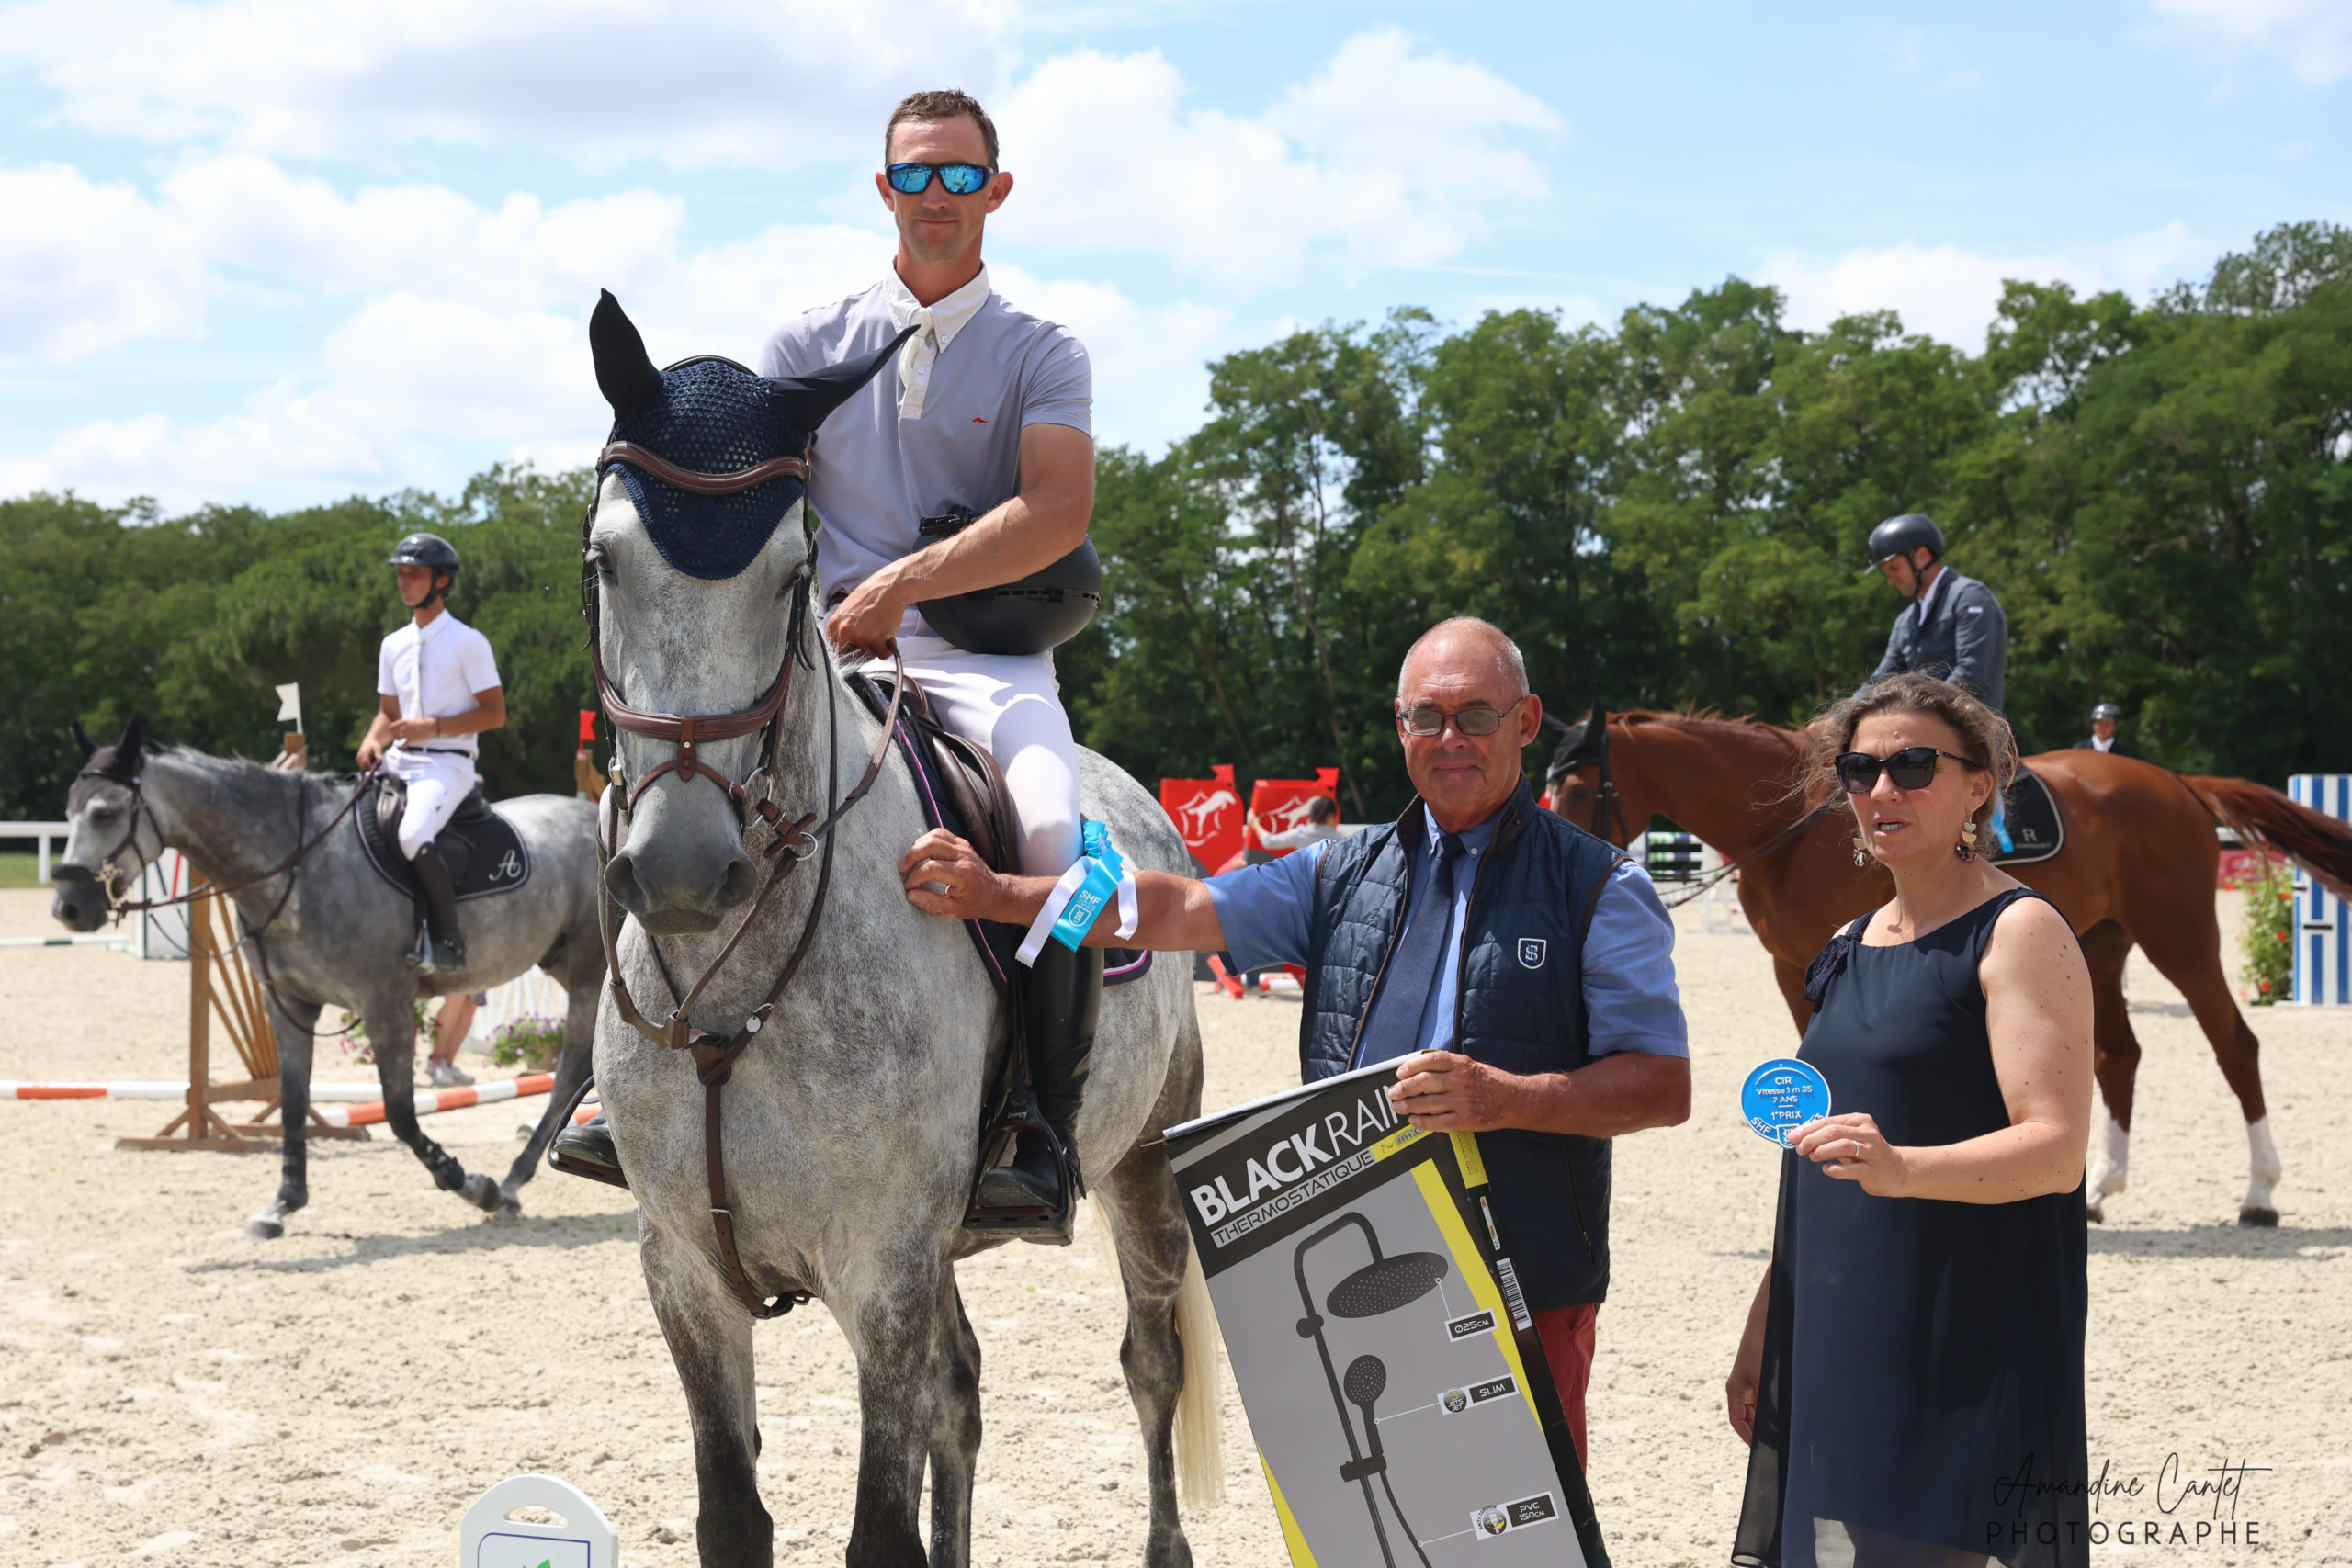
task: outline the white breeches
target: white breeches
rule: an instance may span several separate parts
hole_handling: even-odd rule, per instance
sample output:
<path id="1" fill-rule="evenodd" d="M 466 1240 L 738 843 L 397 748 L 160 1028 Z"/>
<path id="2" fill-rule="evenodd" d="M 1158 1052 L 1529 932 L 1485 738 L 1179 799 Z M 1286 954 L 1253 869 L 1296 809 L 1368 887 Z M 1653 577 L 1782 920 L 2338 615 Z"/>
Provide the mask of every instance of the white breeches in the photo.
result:
<path id="1" fill-rule="evenodd" d="M 413 860 L 419 850 L 440 833 L 473 787 L 475 776 L 471 759 L 461 754 L 423 751 L 397 746 L 385 752 L 382 766 L 407 784 L 406 804 L 397 837 L 401 855 Z"/>
<path id="2" fill-rule="evenodd" d="M 1080 791 L 1074 736 L 1060 700 L 1050 653 L 1027 656 L 984 655 L 967 652 L 931 635 L 899 636 L 906 674 L 921 687 L 944 727 L 989 748 L 1006 779 L 1016 816 L 1022 873 L 1057 877 L 1078 859 L 1081 847 Z"/>

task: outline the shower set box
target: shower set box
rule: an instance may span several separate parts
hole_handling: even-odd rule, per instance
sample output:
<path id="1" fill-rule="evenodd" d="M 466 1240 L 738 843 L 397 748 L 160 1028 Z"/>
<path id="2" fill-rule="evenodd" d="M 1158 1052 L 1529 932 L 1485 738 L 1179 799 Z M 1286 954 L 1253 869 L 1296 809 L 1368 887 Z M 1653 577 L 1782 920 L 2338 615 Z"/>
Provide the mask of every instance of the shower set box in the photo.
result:
<path id="1" fill-rule="evenodd" d="M 1294 1566 L 1605 1568 L 1608 1562 L 1566 1424 L 1487 1193 L 1487 1176 L 1475 1134 L 1422 1134 L 1398 1119 L 1385 1094 L 1396 1073 L 1390 1063 L 1306 1086 L 1168 1130 L 1169 1153 Z"/>

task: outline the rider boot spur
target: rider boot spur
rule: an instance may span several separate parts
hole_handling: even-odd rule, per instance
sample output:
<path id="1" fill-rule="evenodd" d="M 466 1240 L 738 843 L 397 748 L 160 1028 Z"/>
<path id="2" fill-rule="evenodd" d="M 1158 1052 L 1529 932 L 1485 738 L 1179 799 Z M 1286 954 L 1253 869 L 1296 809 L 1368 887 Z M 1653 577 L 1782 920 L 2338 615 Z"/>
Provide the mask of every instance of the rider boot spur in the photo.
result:
<path id="1" fill-rule="evenodd" d="M 412 965 L 424 972 L 452 973 L 465 968 L 465 949 L 457 914 L 454 887 L 450 873 L 434 843 L 422 846 L 410 863 L 424 896 L 418 947 L 411 958 Z"/>
<path id="2" fill-rule="evenodd" d="M 1034 1115 L 1013 1119 L 1021 1122 L 1013 1159 L 984 1172 L 975 1192 L 971 1212 L 982 1229 L 1014 1231 L 1025 1239 L 1049 1245 L 1068 1245 L 1072 1238 L 1075 1205 L 1085 1190 L 1078 1156 L 1076 1128 L 1100 1015 L 1103 986 L 1103 954 L 1101 949 L 1072 950 L 1050 940 L 1024 976 L 1029 1077 L 1034 1096 Z"/>

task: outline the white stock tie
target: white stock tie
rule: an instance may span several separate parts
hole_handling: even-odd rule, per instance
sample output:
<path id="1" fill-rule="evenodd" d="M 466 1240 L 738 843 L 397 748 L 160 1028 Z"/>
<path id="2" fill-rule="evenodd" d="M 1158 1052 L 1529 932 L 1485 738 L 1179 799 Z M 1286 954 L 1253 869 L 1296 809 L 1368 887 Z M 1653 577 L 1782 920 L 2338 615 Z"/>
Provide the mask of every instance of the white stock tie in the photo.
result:
<path id="1" fill-rule="evenodd" d="M 917 328 L 914 335 L 908 339 L 899 356 L 899 369 L 902 390 L 899 407 L 901 420 L 919 420 L 922 413 L 933 367 L 939 351 L 935 319 L 932 308 L 917 306 L 904 323 Z"/>

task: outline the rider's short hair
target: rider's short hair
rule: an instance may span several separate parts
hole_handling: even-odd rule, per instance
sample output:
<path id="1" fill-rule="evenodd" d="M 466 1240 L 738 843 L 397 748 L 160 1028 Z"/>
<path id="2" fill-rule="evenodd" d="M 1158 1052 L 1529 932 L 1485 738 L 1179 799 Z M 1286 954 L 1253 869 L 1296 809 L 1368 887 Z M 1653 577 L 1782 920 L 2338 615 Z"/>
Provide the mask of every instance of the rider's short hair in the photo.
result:
<path id="1" fill-rule="evenodd" d="M 1440 622 L 1429 628 L 1410 646 L 1399 665 L 1397 682 L 1397 701 L 1403 701 L 1405 671 L 1418 649 L 1435 638 L 1459 631 L 1473 631 L 1488 638 L 1495 655 L 1498 672 L 1522 696 L 1531 692 L 1523 655 L 1515 642 L 1494 624 L 1476 616 L 1455 616 Z"/>
<path id="2" fill-rule="evenodd" d="M 885 128 L 885 163 L 891 161 L 890 143 L 898 124 L 912 121 L 929 121 L 967 117 L 976 122 L 983 136 L 989 168 L 997 168 L 1001 152 L 997 129 L 978 100 L 957 88 L 922 91 L 909 95 L 896 106 Z"/>
<path id="3" fill-rule="evenodd" d="M 1810 728 L 1812 753 L 1804 776 L 1804 795 L 1813 800 L 1845 798 L 1835 771 L 1835 758 L 1853 749 L 1853 738 L 1863 717 L 1888 713 L 1917 714 L 1940 720 L 1954 731 L 1968 754 L 1986 765 L 1996 786 L 1991 795 L 1972 816 L 1981 834 L 1989 826 L 1997 805 L 2015 779 L 2019 757 L 2014 734 L 2007 719 L 1963 688 L 1933 676 L 1906 671 L 1874 682 L 1829 707 Z"/>

